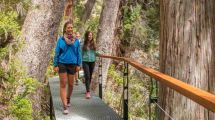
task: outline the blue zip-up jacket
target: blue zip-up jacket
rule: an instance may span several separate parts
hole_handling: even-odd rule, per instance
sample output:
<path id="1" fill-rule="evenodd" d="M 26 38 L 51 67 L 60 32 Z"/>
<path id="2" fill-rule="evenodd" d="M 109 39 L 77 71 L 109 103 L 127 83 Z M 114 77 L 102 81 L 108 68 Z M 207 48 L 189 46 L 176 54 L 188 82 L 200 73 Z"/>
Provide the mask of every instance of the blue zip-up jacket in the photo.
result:
<path id="1" fill-rule="evenodd" d="M 56 48 L 55 48 L 54 65 L 55 67 L 58 66 L 59 63 L 67 64 L 71 64 L 80 65 L 81 63 L 81 56 L 80 43 L 77 38 L 74 43 L 70 45 L 67 45 L 65 39 L 62 37 L 60 37 L 57 42 Z"/>

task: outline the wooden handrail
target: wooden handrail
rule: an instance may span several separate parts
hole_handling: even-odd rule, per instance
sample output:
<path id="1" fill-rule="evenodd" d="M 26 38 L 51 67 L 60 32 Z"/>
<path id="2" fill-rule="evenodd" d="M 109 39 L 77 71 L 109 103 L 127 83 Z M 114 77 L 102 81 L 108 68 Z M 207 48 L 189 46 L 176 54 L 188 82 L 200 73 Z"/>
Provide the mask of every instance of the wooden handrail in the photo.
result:
<path id="1" fill-rule="evenodd" d="M 186 83 L 167 75 L 153 69 L 146 67 L 142 64 L 141 64 L 134 60 L 130 58 L 118 57 L 103 55 L 99 55 L 99 57 L 106 58 L 114 59 L 115 60 L 124 61 L 126 62 L 140 71 L 154 78 L 161 83 L 169 87 L 183 95 L 199 104 L 203 106 L 209 110 L 213 112 L 215 112 L 215 95 L 211 93 L 205 91 L 190 85 Z"/>

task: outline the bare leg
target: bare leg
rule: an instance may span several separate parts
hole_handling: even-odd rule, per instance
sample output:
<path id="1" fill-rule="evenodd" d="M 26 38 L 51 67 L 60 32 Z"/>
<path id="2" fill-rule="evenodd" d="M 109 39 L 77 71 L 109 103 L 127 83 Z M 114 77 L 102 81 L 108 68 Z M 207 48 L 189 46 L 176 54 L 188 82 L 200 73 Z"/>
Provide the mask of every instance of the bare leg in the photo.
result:
<path id="1" fill-rule="evenodd" d="M 75 80 L 77 86 L 78 84 L 78 80 L 79 72 L 78 70 L 75 74 Z"/>
<path id="2" fill-rule="evenodd" d="M 75 75 L 68 74 L 68 84 L 69 82 L 68 91 L 67 98 L 71 98 L 70 97 L 72 94 L 73 89 L 73 85 L 75 77 Z"/>
<path id="3" fill-rule="evenodd" d="M 61 73 L 59 74 L 60 80 L 60 94 L 62 102 L 65 108 L 67 105 L 66 92 L 66 87 L 67 73 Z"/>

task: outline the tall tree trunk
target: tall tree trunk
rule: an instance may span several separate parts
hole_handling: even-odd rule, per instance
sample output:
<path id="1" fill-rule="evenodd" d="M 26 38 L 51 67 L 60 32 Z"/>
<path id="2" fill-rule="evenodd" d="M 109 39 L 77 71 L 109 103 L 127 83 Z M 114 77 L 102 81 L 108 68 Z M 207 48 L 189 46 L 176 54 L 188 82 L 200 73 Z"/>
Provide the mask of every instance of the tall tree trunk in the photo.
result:
<path id="1" fill-rule="evenodd" d="M 70 21 L 75 22 L 73 21 L 74 19 L 73 13 L 73 9 L 74 3 L 73 5 L 74 1 L 75 0 L 66 0 L 65 4 L 64 13 L 64 19 L 67 20 L 72 20 Z"/>
<path id="2" fill-rule="evenodd" d="M 23 49 L 18 53 L 18 56 L 21 60 L 26 68 L 29 75 L 35 78 L 40 82 L 44 82 L 45 75 L 47 67 L 49 62 L 51 49 L 54 47 L 55 41 L 57 37 L 58 32 L 57 31 L 59 26 L 60 20 L 63 14 L 64 2 L 60 0 L 32 0 L 32 6 L 28 12 L 27 16 L 23 25 L 22 30 L 23 37 L 25 41 L 25 45 Z M 32 100 L 36 101 L 38 102 L 33 102 L 34 118 L 38 120 L 38 116 L 35 111 L 40 111 L 41 109 L 40 103 L 41 99 L 40 100 L 41 94 L 41 90 L 37 90 L 37 92 L 32 96 Z"/>
<path id="3" fill-rule="evenodd" d="M 122 27 L 123 29 L 123 23 L 122 25 L 123 19 L 123 6 L 127 3 L 124 1 L 120 1 L 119 9 L 118 11 L 116 23 L 115 27 L 116 25 L 114 36 L 114 40 L 112 46 L 113 46 L 112 49 L 112 55 L 114 56 L 118 56 L 122 57 L 124 55 L 123 52 L 122 48 L 122 44 L 121 42 L 123 38 L 122 37 L 123 31 Z"/>
<path id="4" fill-rule="evenodd" d="M 89 18 L 91 14 L 93 8 L 95 4 L 96 0 L 88 0 L 86 4 L 85 5 L 84 12 L 82 16 L 80 22 L 81 20 L 81 24 L 78 29 L 79 29 L 79 31 L 83 36 L 84 30 L 84 25 Z"/>
<path id="5" fill-rule="evenodd" d="M 198 88 L 215 93 L 215 54 L 215 17 L 214 13 L 215 9 L 215 0 L 208 0 L 204 1 L 200 0 L 160 0 L 160 17 L 161 21 L 160 34 L 160 70 L 164 73 L 174 77 L 183 81 Z M 168 88 L 160 84 L 159 101 L 164 110 L 168 112 L 174 119 L 179 120 L 214 120 L 215 118 L 213 113 L 209 113 L 209 111 L 199 105 Z M 161 112 L 159 119 L 164 120 L 169 120 L 170 119 Z"/>
<path id="6" fill-rule="evenodd" d="M 121 0 L 105 0 L 103 4 L 103 8 L 101 13 L 100 20 L 97 37 L 97 42 L 98 50 L 104 54 L 107 55 L 112 55 L 112 51 L 113 47 L 112 45 L 114 38 L 114 34 L 116 26 L 116 22 L 119 9 L 120 1 Z M 104 59 L 103 62 L 103 67 L 102 71 L 103 75 L 103 83 L 106 83 L 107 74 L 111 59 Z"/>

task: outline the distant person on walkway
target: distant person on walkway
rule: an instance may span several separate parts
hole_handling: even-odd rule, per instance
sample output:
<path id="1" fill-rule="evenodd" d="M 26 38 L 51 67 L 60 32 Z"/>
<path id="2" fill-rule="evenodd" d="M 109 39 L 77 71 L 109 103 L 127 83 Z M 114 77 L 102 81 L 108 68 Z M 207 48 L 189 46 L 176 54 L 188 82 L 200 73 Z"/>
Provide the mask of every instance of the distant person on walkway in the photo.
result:
<path id="1" fill-rule="evenodd" d="M 60 95 L 63 105 L 63 114 L 68 114 L 68 112 L 69 112 L 67 107 L 70 106 L 70 97 L 72 94 L 73 88 L 73 84 L 75 77 L 75 73 L 80 69 L 81 59 L 80 44 L 78 40 L 76 40 L 74 35 L 73 34 L 73 26 L 71 22 L 69 21 L 65 23 L 63 29 L 63 37 L 59 37 L 58 41 L 57 42 L 55 50 L 54 63 L 54 71 L 59 73 L 60 81 Z M 66 89 L 67 79 L 68 81 L 68 91 L 66 95 Z"/>
<path id="2" fill-rule="evenodd" d="M 78 33 L 77 31 L 75 34 L 76 39 L 80 40 L 78 41 L 81 42 L 80 35 L 79 31 Z"/>
<path id="3" fill-rule="evenodd" d="M 84 72 L 85 81 L 86 89 L 86 97 L 87 99 L 91 98 L 90 90 L 90 86 L 93 72 L 95 66 L 96 56 L 97 55 L 99 54 L 96 51 L 96 47 L 95 42 L 93 37 L 93 33 L 89 31 L 88 30 L 85 34 L 84 43 L 82 49 L 82 64 Z"/>
<path id="4" fill-rule="evenodd" d="M 75 84 L 78 85 L 79 84 L 78 81 L 79 75 L 79 71 L 80 70 L 76 71 L 75 78 Z M 80 45 L 81 45 L 80 34 L 79 32 L 76 32 L 75 35 L 76 40 L 78 40 Z"/>

